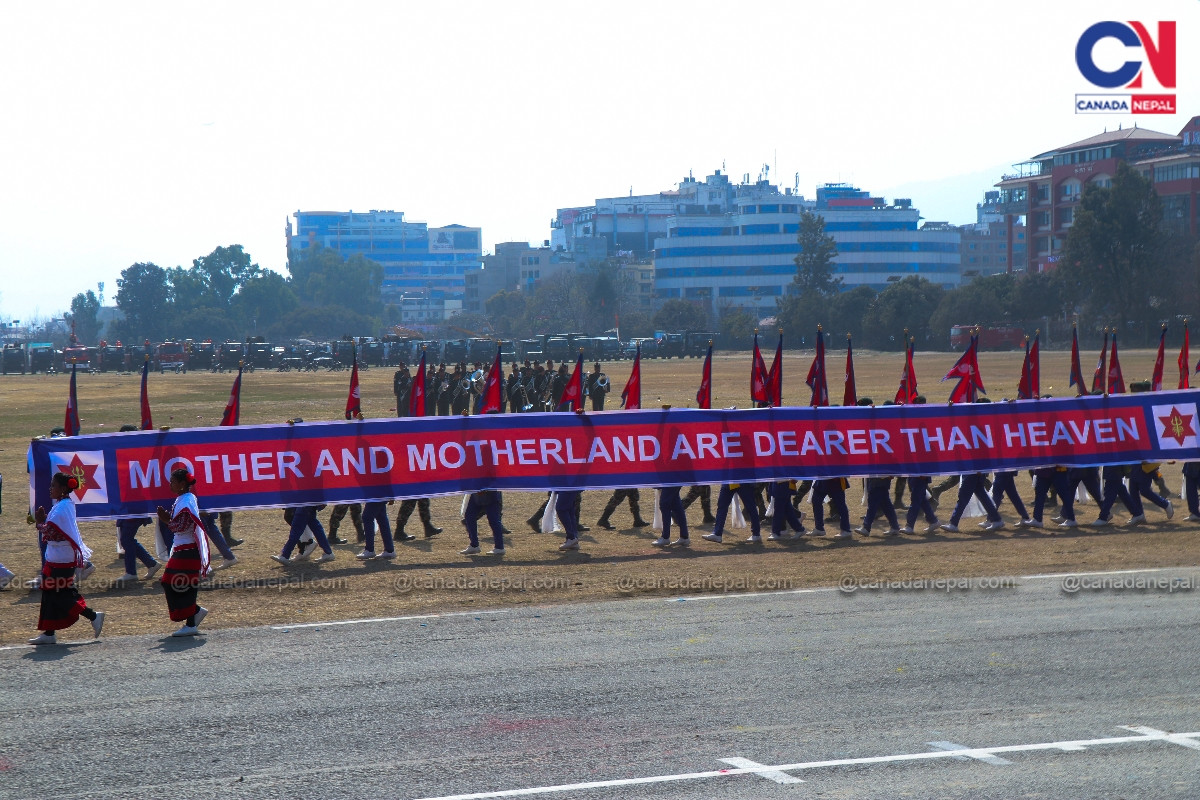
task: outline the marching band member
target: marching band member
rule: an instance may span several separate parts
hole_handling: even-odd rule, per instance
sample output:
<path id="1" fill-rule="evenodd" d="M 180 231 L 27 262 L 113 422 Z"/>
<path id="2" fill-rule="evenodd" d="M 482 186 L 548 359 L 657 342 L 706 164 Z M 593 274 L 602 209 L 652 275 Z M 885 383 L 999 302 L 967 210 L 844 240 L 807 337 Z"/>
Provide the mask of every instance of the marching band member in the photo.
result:
<path id="1" fill-rule="evenodd" d="M 590 398 L 593 411 L 604 411 L 605 397 L 611 388 L 607 378 L 601 371 L 601 364 L 596 361 L 592 372 L 587 375 L 584 386 L 584 394 Z"/>
<path id="2" fill-rule="evenodd" d="M 401 361 L 393 379 L 393 390 L 397 405 L 397 417 L 404 417 L 408 408 L 412 383 L 412 377 L 406 364 Z"/>
<path id="3" fill-rule="evenodd" d="M 611 515 L 618 509 L 622 501 L 627 500 L 633 519 L 633 528 L 647 528 L 651 523 L 647 521 L 641 516 L 639 507 L 640 495 L 638 488 L 615 489 L 596 525 L 607 530 L 615 530 L 610 520 Z"/>
<path id="4" fill-rule="evenodd" d="M 682 500 L 685 511 L 689 508 L 692 503 L 699 500 L 703 516 L 701 524 L 707 525 L 715 522 L 711 507 L 711 489 L 709 485 L 705 484 L 698 484 L 690 487 L 686 495 Z"/>

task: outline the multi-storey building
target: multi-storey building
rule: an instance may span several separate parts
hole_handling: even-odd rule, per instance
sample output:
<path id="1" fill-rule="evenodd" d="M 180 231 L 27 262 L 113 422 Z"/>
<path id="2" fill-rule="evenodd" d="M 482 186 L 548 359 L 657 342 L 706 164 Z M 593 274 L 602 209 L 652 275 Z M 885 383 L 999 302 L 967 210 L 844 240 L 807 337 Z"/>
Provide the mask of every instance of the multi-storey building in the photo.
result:
<path id="1" fill-rule="evenodd" d="M 551 222 L 551 245 L 553 249 L 575 253 L 575 260 L 581 264 L 622 253 L 638 258 L 649 257 L 656 239 L 667 235 L 668 219 L 679 214 L 719 214 L 730 210 L 735 190 L 728 177 L 718 170 L 701 182 L 690 175 L 678 184 L 678 188 L 654 194 L 596 199 L 593 206 L 560 208 Z"/>
<path id="2" fill-rule="evenodd" d="M 993 190 L 985 193 L 985 201 L 977 205 L 977 219 L 975 223 L 957 226 L 961 236 L 960 251 L 961 275 L 963 282 L 979 277 L 1002 273 L 1022 273 L 1026 271 L 1026 258 L 1025 229 L 1023 224 L 1018 223 L 1013 226 L 1014 245 L 1010 261 L 1008 249 L 1008 227 L 1004 220 L 1004 214 L 999 211 L 1000 191 Z"/>
<path id="3" fill-rule="evenodd" d="M 655 242 L 655 287 L 658 301 L 680 298 L 706 305 L 711 313 L 719 314 L 724 307 L 739 306 L 763 316 L 774 312 L 778 300 L 794 290 L 795 258 L 800 250 L 798 234 L 801 211 L 810 210 L 824 219 L 826 231 L 838 244 L 834 270 L 847 290 L 866 285 L 879 291 L 907 276 L 920 276 L 949 288 L 959 285 L 959 232 L 949 226 L 919 227 L 920 213 L 908 200 L 899 199 L 891 204 L 847 184 L 828 184 L 818 188 L 815 202 L 764 181 L 736 186 L 732 210 L 725 213 L 678 214 L 669 220 L 667 234 Z"/>
<path id="4" fill-rule="evenodd" d="M 465 292 L 463 311 L 470 313 L 484 313 L 487 299 L 502 291 L 532 291 L 538 282 L 564 269 L 574 269 L 573 262 L 562 260 L 562 254 L 552 251 L 547 241 L 542 247 L 533 247 L 527 242 L 506 242 L 497 244 L 495 254 L 483 256 L 483 268 L 468 270 L 465 276 Z"/>
<path id="5" fill-rule="evenodd" d="M 1151 180 L 1162 201 L 1165 222 L 1197 234 L 1197 201 L 1200 196 L 1200 117 L 1193 117 L 1176 136 L 1136 127 L 1110 131 L 1042 153 L 1016 166 L 1017 172 L 1005 176 L 997 185 L 1001 193 L 997 209 L 1003 214 L 1008 262 L 1014 264 L 1019 241 L 1016 232 L 1020 219 L 1024 218 L 1028 241 L 1027 270 L 1044 271 L 1053 267 L 1059 256 L 1084 187 L 1089 184 L 1110 186 L 1119 161 L 1127 162 Z"/>
<path id="6" fill-rule="evenodd" d="M 289 254 L 320 246 L 336 251 L 345 258 L 358 254 L 381 264 L 384 270 L 382 293 L 384 302 L 404 307 L 421 307 L 428 316 L 440 308 L 459 308 L 464 296 L 466 270 L 481 266 L 481 228 L 457 225 L 431 228 L 425 222 L 406 222 L 403 212 L 373 210 L 366 213 L 344 212 L 295 212 L 295 232 L 289 220 L 286 233 Z"/>

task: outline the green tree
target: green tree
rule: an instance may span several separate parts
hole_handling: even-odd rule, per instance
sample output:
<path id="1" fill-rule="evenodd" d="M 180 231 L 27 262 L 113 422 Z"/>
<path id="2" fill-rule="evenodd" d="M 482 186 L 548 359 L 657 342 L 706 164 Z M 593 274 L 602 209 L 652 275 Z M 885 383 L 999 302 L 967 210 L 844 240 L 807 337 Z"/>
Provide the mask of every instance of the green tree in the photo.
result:
<path id="1" fill-rule="evenodd" d="M 97 343 L 99 335 L 100 325 L 98 321 L 98 313 L 100 309 L 100 302 L 93 291 L 89 290 L 85 293 L 79 293 L 72 299 L 69 320 L 78 339 L 84 344 L 93 345 Z"/>
<path id="2" fill-rule="evenodd" d="M 661 308 L 653 315 L 653 322 L 657 329 L 668 332 L 689 331 L 703 331 L 709 329 L 708 314 L 708 307 L 677 298 L 666 301 Z"/>
<path id="3" fill-rule="evenodd" d="M 649 314 L 639 309 L 622 312 L 620 319 L 620 335 L 624 341 L 633 338 L 648 338 L 653 334 L 654 328 L 653 320 Z"/>
<path id="4" fill-rule="evenodd" d="M 1114 324 L 1124 332 L 1132 326 L 1135 342 L 1139 337 L 1144 344 L 1151 327 L 1157 334 L 1157 322 L 1170 298 L 1171 286 L 1162 284 L 1162 264 L 1163 244 L 1161 203 L 1150 180 L 1124 162 L 1120 162 L 1110 188 L 1090 183 L 1084 190 L 1065 242 L 1058 270 L 1066 295 L 1077 302 L 1086 318 L 1105 324 Z"/>
<path id="5" fill-rule="evenodd" d="M 829 300 L 822 314 L 818 314 L 816 321 L 822 323 L 825 330 L 831 334 L 839 336 L 848 333 L 856 335 L 864 329 L 864 319 L 868 315 L 878 293 L 870 287 L 860 285 L 848 291 L 842 292 Z"/>
<path id="6" fill-rule="evenodd" d="M 124 319 L 116 325 L 116 337 L 128 342 L 147 340 L 158 341 L 163 338 L 169 311 L 170 287 L 165 270 L 152 263 L 135 263 L 121 272 L 121 276 L 117 280 L 118 291 L 115 297 L 116 306 L 124 315 Z"/>
<path id="7" fill-rule="evenodd" d="M 326 341 L 340 338 L 346 335 L 366 335 L 378 331 L 380 326 L 378 319 L 366 316 L 354 310 L 339 305 L 328 305 L 317 307 L 301 307 L 287 314 L 265 330 L 261 325 L 259 329 L 267 338 L 276 339 L 307 338 Z"/>
<path id="8" fill-rule="evenodd" d="M 835 260 L 838 254 L 835 239 L 826 233 L 824 218 L 806 209 L 801 212 L 799 223 L 798 242 L 801 252 L 793 259 L 797 269 L 792 281 L 798 289 L 797 295 L 802 299 L 827 298 L 839 293 L 842 280 L 835 276 Z"/>
<path id="9" fill-rule="evenodd" d="M 242 246 L 237 244 L 226 247 L 218 247 L 209 255 L 193 260 L 193 272 L 204 288 L 205 304 L 214 308 L 227 309 L 235 293 L 247 282 L 261 274 L 261 269 L 244 251 Z"/>
<path id="10" fill-rule="evenodd" d="M 917 348 L 941 347 L 941 337 L 934 339 L 929 324 L 930 318 L 940 302 L 944 290 L 938 285 L 918 276 L 911 276 L 890 286 L 874 298 L 868 311 L 863 317 L 862 344 L 881 350 L 903 350 L 903 331 L 906 327 L 916 340 Z"/>
<path id="11" fill-rule="evenodd" d="M 259 329 L 268 329 L 299 306 L 299 301 L 285 278 L 277 272 L 263 270 L 243 283 L 231 300 L 231 318 L 241 334 L 234 337 L 240 339 Z"/>
<path id="12" fill-rule="evenodd" d="M 587 291 L 576 275 L 566 272 L 560 272 L 538 282 L 532 297 L 527 304 L 525 317 L 520 328 L 537 334 L 576 331 L 585 331 L 589 315 Z"/>
<path id="13" fill-rule="evenodd" d="M 174 267 L 166 271 L 169 290 L 168 301 L 175 314 L 181 314 L 212 306 L 212 302 L 201 275 L 195 269 L 186 269 L 182 267 Z"/>
<path id="14" fill-rule="evenodd" d="M 339 305 L 367 316 L 380 317 L 383 309 L 381 294 L 383 278 L 382 265 L 357 254 L 345 260 L 335 251 L 319 247 L 293 254 L 288 263 L 292 289 L 301 304 L 311 306 Z"/>
<path id="15" fill-rule="evenodd" d="M 720 339 L 716 346 L 728 349 L 744 350 L 749 348 L 753 332 L 757 322 L 756 316 L 740 306 L 728 306 L 722 310 L 719 320 L 719 327 Z"/>
<path id="16" fill-rule="evenodd" d="M 486 300 L 484 305 L 487 316 L 492 326 L 501 336 L 506 338 L 521 337 L 526 331 L 518 327 L 526 314 L 527 308 L 526 296 L 522 292 L 516 291 L 501 291 Z"/>
<path id="17" fill-rule="evenodd" d="M 953 289 L 944 292 L 929 321 L 932 339 L 925 346 L 932 349 L 948 349 L 951 326 L 962 324 L 971 325 L 977 324 L 988 325 L 1004 324 L 1014 321 L 1011 316 L 1012 300 L 1016 293 L 1016 281 L 1013 276 L 1003 274 L 981 277 Z"/>

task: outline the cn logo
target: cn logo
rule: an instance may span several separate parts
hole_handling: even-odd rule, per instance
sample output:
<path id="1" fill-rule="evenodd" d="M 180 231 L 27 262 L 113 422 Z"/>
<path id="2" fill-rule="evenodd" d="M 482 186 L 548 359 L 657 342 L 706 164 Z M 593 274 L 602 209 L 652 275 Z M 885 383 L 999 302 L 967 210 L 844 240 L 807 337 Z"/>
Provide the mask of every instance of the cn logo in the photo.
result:
<path id="1" fill-rule="evenodd" d="M 1141 88 L 1143 81 L 1143 61 L 1130 59 L 1113 71 L 1106 71 L 1097 66 L 1094 57 L 1095 46 L 1104 39 L 1113 38 L 1126 48 L 1139 48 L 1144 54 L 1160 86 L 1164 88 L 1176 88 L 1176 22 L 1157 22 L 1157 42 L 1143 23 L 1134 21 L 1127 22 L 1105 21 L 1094 24 L 1085 31 L 1077 42 L 1075 57 L 1077 65 L 1084 78 L 1094 85 L 1107 89 L 1124 88 Z"/>

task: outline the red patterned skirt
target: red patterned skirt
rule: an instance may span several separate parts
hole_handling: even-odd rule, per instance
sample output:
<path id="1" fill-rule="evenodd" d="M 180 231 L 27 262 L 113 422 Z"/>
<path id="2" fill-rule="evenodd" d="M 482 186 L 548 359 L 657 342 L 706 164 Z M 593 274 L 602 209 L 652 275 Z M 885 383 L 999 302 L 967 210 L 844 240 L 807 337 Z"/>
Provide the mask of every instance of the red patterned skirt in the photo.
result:
<path id="1" fill-rule="evenodd" d="M 164 569 L 161 581 L 165 594 L 171 621 L 184 621 L 198 612 L 197 598 L 200 579 L 201 561 L 198 549 L 193 545 L 189 546 L 185 545 L 174 550 Z"/>
<path id="2" fill-rule="evenodd" d="M 75 623 L 86 606 L 86 602 L 75 587 L 74 582 L 76 569 L 74 565 L 60 564 L 48 562 L 43 565 L 41 584 L 41 598 L 38 629 L 44 631 L 55 631 L 68 628 Z"/>

